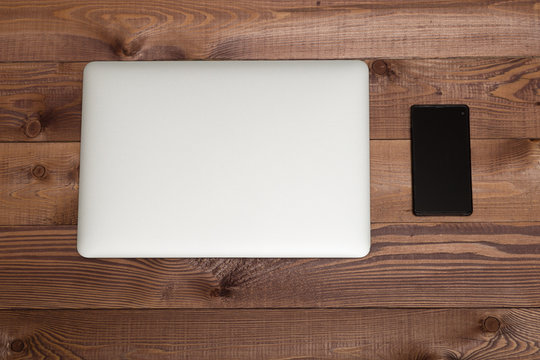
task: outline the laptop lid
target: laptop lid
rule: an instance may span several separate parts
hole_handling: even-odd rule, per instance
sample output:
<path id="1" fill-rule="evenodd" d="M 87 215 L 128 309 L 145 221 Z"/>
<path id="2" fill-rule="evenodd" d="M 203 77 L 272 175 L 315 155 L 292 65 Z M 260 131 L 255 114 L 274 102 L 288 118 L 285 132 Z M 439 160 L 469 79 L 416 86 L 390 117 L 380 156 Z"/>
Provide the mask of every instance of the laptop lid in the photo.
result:
<path id="1" fill-rule="evenodd" d="M 353 60 L 335 61 L 189 61 L 167 62 L 92 62 L 84 69 L 77 247 L 79 252 L 84 257 L 361 257 L 369 252 L 370 240 L 369 122 L 368 69 L 364 62 Z"/>

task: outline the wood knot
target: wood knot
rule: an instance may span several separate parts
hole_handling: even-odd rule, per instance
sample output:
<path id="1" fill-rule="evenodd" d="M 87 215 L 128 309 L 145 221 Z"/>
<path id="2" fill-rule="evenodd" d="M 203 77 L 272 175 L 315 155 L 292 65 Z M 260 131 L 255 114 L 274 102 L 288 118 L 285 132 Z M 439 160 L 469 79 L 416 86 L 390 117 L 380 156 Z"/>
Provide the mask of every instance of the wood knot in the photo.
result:
<path id="1" fill-rule="evenodd" d="M 230 291 L 232 290 L 222 287 L 216 287 L 210 291 L 210 296 L 213 297 L 230 297 L 232 292 Z"/>
<path id="2" fill-rule="evenodd" d="M 112 45 L 112 47 L 117 56 L 124 57 L 134 57 L 141 51 L 142 47 L 141 43 L 132 41 L 130 42 L 126 42 L 119 39 L 115 41 L 114 41 Z"/>
<path id="3" fill-rule="evenodd" d="M 422 349 L 417 347 L 413 347 L 407 351 L 403 350 L 394 355 L 392 359 L 401 360 L 433 360 L 440 359 L 440 357 L 433 353 Z"/>
<path id="4" fill-rule="evenodd" d="M 211 290 L 210 296 L 215 297 L 231 297 L 232 291 L 237 285 L 237 276 L 232 272 L 225 275 L 219 282 L 219 286 Z"/>
<path id="5" fill-rule="evenodd" d="M 124 46 L 122 47 L 121 48 L 121 55 L 128 57 L 131 57 L 136 54 L 136 51 L 134 49 L 130 49 L 129 47 Z"/>
<path id="6" fill-rule="evenodd" d="M 388 73 L 388 66 L 386 62 L 382 60 L 377 60 L 372 63 L 372 69 L 375 74 L 380 75 L 384 75 Z"/>
<path id="7" fill-rule="evenodd" d="M 14 352 L 22 352 L 24 349 L 25 345 L 23 341 L 19 339 L 16 339 L 12 341 L 10 345 L 10 349 Z"/>
<path id="8" fill-rule="evenodd" d="M 29 116 L 28 115 L 26 123 L 24 127 L 24 132 L 26 136 L 30 138 L 34 138 L 38 136 L 41 132 L 42 128 L 42 124 L 41 124 L 39 115 L 37 114 L 33 114 Z"/>
<path id="9" fill-rule="evenodd" d="M 42 165 L 37 165 L 32 168 L 32 174 L 35 178 L 40 179 L 46 178 L 45 177 L 47 173 L 46 168 Z"/>
<path id="10" fill-rule="evenodd" d="M 444 358 L 446 360 L 461 360 L 462 357 L 460 353 L 457 354 L 451 351 L 449 352 L 447 352 Z"/>
<path id="11" fill-rule="evenodd" d="M 483 324 L 483 329 L 487 332 L 497 332 L 500 328 L 501 325 L 500 320 L 495 317 L 491 316 L 489 316 L 484 319 Z"/>

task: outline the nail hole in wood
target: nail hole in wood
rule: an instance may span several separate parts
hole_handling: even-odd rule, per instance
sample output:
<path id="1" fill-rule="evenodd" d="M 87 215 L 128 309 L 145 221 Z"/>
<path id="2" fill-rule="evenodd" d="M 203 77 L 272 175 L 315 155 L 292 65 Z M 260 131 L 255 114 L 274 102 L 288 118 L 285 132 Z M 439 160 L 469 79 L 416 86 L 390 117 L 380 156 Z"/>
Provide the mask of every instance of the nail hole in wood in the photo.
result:
<path id="1" fill-rule="evenodd" d="M 495 317 L 492 316 L 488 316 L 485 320 L 484 318 L 483 326 L 484 330 L 488 332 L 497 332 L 500 328 L 501 325 L 500 320 Z"/>
<path id="2" fill-rule="evenodd" d="M 36 178 L 41 179 L 45 177 L 47 172 L 45 167 L 42 165 L 37 165 L 32 168 L 32 175 Z"/>
<path id="3" fill-rule="evenodd" d="M 17 340 L 12 341 L 10 345 L 10 349 L 14 352 L 21 352 L 24 350 L 24 346 L 25 346 L 23 341 L 19 339 L 15 339 Z"/>
<path id="4" fill-rule="evenodd" d="M 372 65 L 372 69 L 375 74 L 381 75 L 385 75 L 388 71 L 388 66 L 386 62 L 382 60 L 375 60 Z"/>
<path id="5" fill-rule="evenodd" d="M 38 136 L 41 133 L 42 127 L 39 117 L 36 113 L 33 115 L 29 116 L 25 126 L 24 129 L 25 135 L 30 138 L 34 138 Z"/>

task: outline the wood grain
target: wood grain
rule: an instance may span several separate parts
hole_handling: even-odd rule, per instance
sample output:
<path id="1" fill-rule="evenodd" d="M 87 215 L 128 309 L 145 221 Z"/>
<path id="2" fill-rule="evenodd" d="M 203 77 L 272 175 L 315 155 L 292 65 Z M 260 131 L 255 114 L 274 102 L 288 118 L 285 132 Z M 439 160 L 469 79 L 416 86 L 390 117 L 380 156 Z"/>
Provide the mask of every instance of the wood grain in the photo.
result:
<path id="1" fill-rule="evenodd" d="M 409 107 L 414 104 L 439 103 L 465 103 L 471 107 L 471 138 L 540 138 L 540 58 L 489 58 L 477 59 L 452 59 L 384 60 L 385 72 L 378 74 L 372 71 L 370 81 L 371 139 L 409 139 Z M 0 63 L 0 141 L 80 141 L 81 87 L 83 63 Z M 372 68 L 373 61 L 367 61 Z"/>
<path id="2" fill-rule="evenodd" d="M 75 224 L 77 220 L 79 143 L 2 143 L 0 147 L 0 224 Z"/>
<path id="3" fill-rule="evenodd" d="M 204 274 L 183 261 L 176 259 L 84 259 L 76 252 L 76 226 L 47 227 L 32 226 L 23 228 L 0 228 L 0 283 L 2 287 L 0 298 L 0 308 L 90 308 L 109 307 L 120 308 L 125 307 L 146 308 L 158 305 L 165 307 L 183 304 L 193 307 L 202 307 L 210 296 L 213 279 L 210 274 Z M 182 300 L 171 299 L 173 293 Z"/>
<path id="4" fill-rule="evenodd" d="M 0 68 L 0 141 L 79 141 L 80 135 L 81 102 L 82 88 L 82 71 L 85 64 L 81 63 L 1 63 Z"/>
<path id="5" fill-rule="evenodd" d="M 474 59 L 429 59 L 407 60 L 384 60 L 382 75 L 372 70 L 370 77 L 370 99 L 371 139 L 410 139 L 410 106 L 416 104 L 467 104 L 470 108 L 470 116 L 471 138 L 540 138 L 540 58 L 476 58 Z M 380 65 L 381 60 L 374 65 Z"/>
<path id="6" fill-rule="evenodd" d="M 74 226 L 46 227 L 0 227 L 0 308 L 174 308 L 396 307 L 540 307 L 540 222 L 535 223 L 419 224 L 373 224 L 371 253 L 363 259 L 84 259 L 76 253 L 76 230 Z"/>
<path id="7" fill-rule="evenodd" d="M 0 310 L 0 359 L 194 359 L 289 359 L 312 358 L 393 360 L 540 360 L 540 140 L 540 4 L 534 0 L 439 0 L 362 0 L 220 0 L 95 0 L 80 2 L 69 0 L 14 0 L 0 3 Z M 364 259 L 84 259 L 76 253 L 76 235 L 82 68 L 90 60 L 251 59 L 351 59 L 366 59 L 370 67 L 370 99 L 372 168 L 372 252 Z M 424 103 L 464 103 L 470 105 L 475 209 L 471 217 L 416 218 L 412 216 L 409 141 L 409 106 Z"/>
<path id="8" fill-rule="evenodd" d="M 0 225 L 33 225 L 76 224 L 77 216 L 79 143 L 0 143 L 0 185 L 3 190 L 0 194 L 2 209 L 0 213 Z M 511 139 L 507 140 L 472 140 L 473 200 L 475 209 L 470 217 L 438 217 L 436 221 L 445 222 L 535 221 L 540 221 L 540 140 Z M 431 218 L 417 217 L 412 214 L 410 155 L 410 143 L 405 140 L 371 140 L 371 180 L 372 222 L 431 222 Z M 45 172 L 43 177 L 35 176 L 35 166 L 44 166 Z"/>
<path id="9" fill-rule="evenodd" d="M 392 58 L 478 56 L 534 56 L 540 54 L 540 8 L 535 0 L 525 0 L 513 2 L 498 0 L 474 2 L 466 0 L 422 1 L 412 0 L 401 1 L 381 0 L 376 1 L 324 0 L 279 1 L 261 0 L 192 1 L 96 0 L 83 3 L 66 0 L 52 0 L 40 1 L 38 6 L 33 0 L 16 0 L 1 4 L 0 41 L 3 46 L 0 61 L 72 61 L 136 59 L 246 59 L 337 58 L 361 58 L 388 57 Z"/>
<path id="10" fill-rule="evenodd" d="M 71 359 L 324 359 L 435 360 L 508 360 L 519 359 L 540 360 L 540 347 L 536 336 L 540 331 L 540 309 L 440 310 L 370 309 L 355 310 L 238 310 L 232 311 L 192 310 L 163 310 L 115 311 L 99 310 L 77 311 L 71 310 L 43 311 L 0 311 L 0 323 L 5 324 L 0 331 L 0 357 L 7 360 L 52 358 Z M 492 332 L 486 331 L 482 324 L 488 317 L 500 322 L 500 328 Z M 10 349 L 10 344 L 16 344 L 17 352 Z"/>
<path id="11" fill-rule="evenodd" d="M 540 140 L 520 139 L 522 140 L 476 140 L 471 142 L 472 183 L 473 191 L 473 215 L 466 217 L 437 217 L 437 222 L 511 221 L 540 221 L 540 148 Z M 372 222 L 434 222 L 433 218 L 415 216 L 412 212 L 412 205 L 410 140 L 382 141 L 371 140 L 371 196 Z"/>

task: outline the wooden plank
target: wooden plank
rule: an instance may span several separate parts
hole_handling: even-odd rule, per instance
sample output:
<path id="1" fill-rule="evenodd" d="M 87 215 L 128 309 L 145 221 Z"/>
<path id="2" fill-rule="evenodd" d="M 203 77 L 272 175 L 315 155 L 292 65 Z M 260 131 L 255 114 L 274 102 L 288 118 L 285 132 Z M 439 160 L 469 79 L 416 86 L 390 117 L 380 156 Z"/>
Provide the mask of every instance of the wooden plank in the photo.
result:
<path id="1" fill-rule="evenodd" d="M 473 192 L 473 215 L 466 217 L 453 216 L 445 217 L 437 217 L 437 222 L 513 221 L 540 221 L 540 140 L 520 139 L 522 140 L 476 140 L 471 142 L 472 182 Z M 412 199 L 410 141 L 406 140 L 384 141 L 371 140 L 371 198 L 372 222 L 434 222 L 433 218 L 415 216 L 412 212 Z"/>
<path id="2" fill-rule="evenodd" d="M 203 307 L 211 294 L 213 278 L 183 261 L 176 259 L 84 259 L 76 252 L 76 226 L 42 227 L 38 225 L 20 228 L 0 228 L 0 283 L 2 287 L 0 294 L 0 308 L 95 308 L 110 307 L 119 308 L 132 307 L 137 308 L 164 307 L 183 305 L 190 307 Z"/>
<path id="3" fill-rule="evenodd" d="M 271 359 L 323 359 L 438 360 L 453 360 L 457 359 L 484 360 L 540 359 L 540 348 L 537 340 L 540 335 L 540 309 L 410 310 L 402 309 L 262 310 L 202 310 L 112 310 L 0 311 L 0 323 L 5 324 L 0 330 L 0 357 L 7 360 L 37 358 L 88 359 Z"/>
<path id="4" fill-rule="evenodd" d="M 371 61 L 370 90 L 371 133 L 372 139 L 410 139 L 410 106 L 416 104 L 467 104 L 470 108 L 470 116 L 471 138 L 540 138 L 540 58 L 476 58 L 468 59 L 388 60 L 375 62 Z"/>
<path id="5" fill-rule="evenodd" d="M 375 62 L 367 61 L 371 68 L 377 67 L 377 73 L 372 70 L 370 81 L 371 103 L 371 139 L 409 139 L 409 107 L 414 104 L 439 103 L 465 103 L 471 107 L 471 138 L 540 138 L 540 93 L 536 90 L 540 81 L 540 58 L 496 58 L 476 59 L 463 58 L 459 59 L 389 60 Z M 87 63 L 2 63 L 0 70 L 0 141 L 80 141 L 81 84 L 83 67 Z"/>
<path id="6" fill-rule="evenodd" d="M 76 224 L 77 216 L 79 143 L 0 143 L 0 186 L 4 191 L 0 193 L 0 203 L 2 207 L 0 214 L 0 225 L 31 225 Z M 524 139 L 504 140 L 472 140 L 473 197 L 474 211 L 470 217 L 437 217 L 437 221 L 444 222 L 535 221 L 540 221 L 540 141 Z M 433 222 L 431 218 L 413 216 L 412 209 L 410 155 L 409 140 L 371 140 L 371 180 L 372 222 Z M 40 170 L 46 171 L 43 175 L 38 174 Z"/>
<path id="7" fill-rule="evenodd" d="M 76 253 L 76 230 L 74 226 L 48 227 L 0 227 L 0 308 L 75 308 L 203 308 L 378 307 L 540 307 L 540 222 L 528 223 L 378 224 L 372 226 L 372 251 L 367 257 L 360 259 L 84 259 Z"/>
<path id="8" fill-rule="evenodd" d="M 0 224 L 76 224 L 77 220 L 79 143 L 2 143 L 0 147 L 0 198 Z"/>
<path id="9" fill-rule="evenodd" d="M 67 0 L 45 0 L 38 4 L 29 0 L 15 0 L 2 4 L 0 22 L 1 61 L 74 61 L 136 59 L 233 59 L 350 58 L 388 57 L 392 58 L 480 56 L 535 56 L 540 54 L 540 8 L 535 0 L 510 1 L 496 0 L 477 2 L 465 0 L 448 0 L 439 2 L 410 0 L 403 1 L 383 0 L 364 2 L 345 0 L 303 0 L 294 2 L 261 0 L 193 1 L 95 0 L 82 4 Z"/>
<path id="10" fill-rule="evenodd" d="M 85 63 L 1 63 L 0 68 L 0 141 L 78 141 L 80 137 L 81 100 L 82 90 L 82 70 Z"/>

